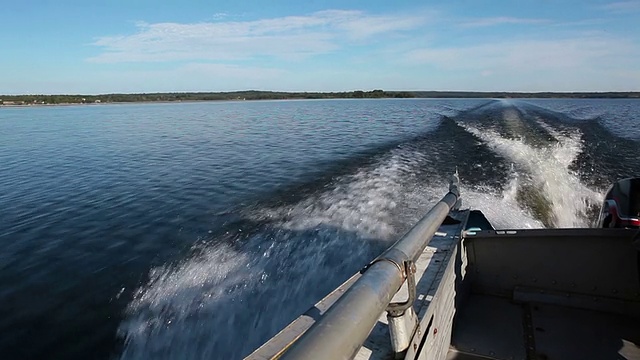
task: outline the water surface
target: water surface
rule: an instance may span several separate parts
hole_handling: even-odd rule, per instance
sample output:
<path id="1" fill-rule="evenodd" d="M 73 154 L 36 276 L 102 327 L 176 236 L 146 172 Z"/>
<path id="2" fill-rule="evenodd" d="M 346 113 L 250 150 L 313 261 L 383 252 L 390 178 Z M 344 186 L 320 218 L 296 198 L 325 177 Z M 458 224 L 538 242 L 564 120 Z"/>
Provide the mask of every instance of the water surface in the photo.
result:
<path id="1" fill-rule="evenodd" d="M 639 175 L 640 103 L 636 100 L 500 100 L 386 99 L 145 104 L 15 108 L 0 108 L 0 331 L 0 352 L 8 358 L 240 358 L 250 352 L 397 239 L 446 191 L 446 178 L 457 168 L 461 174 L 464 205 L 484 210 L 496 227 L 564 227 L 589 226 L 605 188 L 616 178 Z"/>

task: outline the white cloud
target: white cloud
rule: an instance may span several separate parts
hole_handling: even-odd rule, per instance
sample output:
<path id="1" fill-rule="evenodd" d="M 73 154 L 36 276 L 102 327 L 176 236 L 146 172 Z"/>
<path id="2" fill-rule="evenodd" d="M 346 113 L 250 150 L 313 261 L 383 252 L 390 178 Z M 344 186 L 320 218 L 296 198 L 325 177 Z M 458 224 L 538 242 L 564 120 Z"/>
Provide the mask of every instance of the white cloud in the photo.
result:
<path id="1" fill-rule="evenodd" d="M 415 16 L 408 17 L 390 16 L 361 16 L 356 18 L 352 18 L 347 21 L 340 22 L 337 27 L 345 31 L 346 35 L 353 39 L 361 39 L 390 32 L 409 30 L 417 28 L 426 22 L 425 17 Z"/>
<path id="2" fill-rule="evenodd" d="M 292 16 L 250 21 L 229 21 L 188 24 L 172 23 L 138 24 L 138 32 L 132 35 L 108 36 L 99 38 L 93 45 L 103 48 L 104 52 L 88 60 L 110 63 L 121 62 L 172 61 L 181 60 L 227 60 L 250 59 L 263 56 L 290 59 L 331 52 L 338 49 L 352 41 L 360 41 L 385 34 L 414 29 L 426 21 L 426 17 L 419 15 L 372 15 L 359 11 L 335 10 L 325 10 L 306 16 Z"/>
<path id="3" fill-rule="evenodd" d="M 246 66 L 227 64 L 203 63 L 188 63 L 177 69 L 178 75 L 191 75 L 195 76 L 206 77 L 209 79 L 218 79 L 222 78 L 261 80 L 275 79 L 279 77 L 284 76 L 287 72 L 281 69 L 273 68 Z"/>
<path id="4" fill-rule="evenodd" d="M 640 69 L 636 59 L 640 56 L 640 48 L 632 41 L 617 37 L 586 37 L 564 38 L 566 39 L 508 41 L 460 47 L 438 48 L 424 48 L 408 52 L 404 58 L 404 64 L 427 68 L 435 74 L 447 74 L 440 79 L 444 88 L 453 88 L 471 90 L 528 91 L 638 91 L 638 86 L 633 77 Z"/>
<path id="5" fill-rule="evenodd" d="M 526 25 L 548 23 L 550 20 L 542 19 L 527 18 L 507 17 L 489 17 L 485 18 L 480 18 L 472 20 L 467 21 L 460 24 L 463 27 L 471 28 L 476 27 L 485 27 L 501 25 Z"/>
<path id="6" fill-rule="evenodd" d="M 105 76 L 101 85 L 134 91 L 198 91 L 256 89 L 279 90 L 339 90 L 363 88 L 406 89 L 529 90 L 582 90 L 637 89 L 640 48 L 632 33 L 619 34 L 602 26 L 612 21 L 601 6 L 598 13 L 605 18 L 579 19 L 572 22 L 546 19 L 505 16 L 478 18 L 449 16 L 432 10 L 400 14 L 378 14 L 349 10 L 327 10 L 304 15 L 246 21 L 246 14 L 241 16 L 222 14 L 214 15 L 213 20 L 199 23 L 139 23 L 133 33 L 98 38 L 93 45 L 101 52 L 89 60 L 95 63 L 120 63 L 113 66 L 93 66 L 100 71 L 112 71 L 114 76 Z M 609 11 L 631 7 L 640 1 L 626 1 L 607 5 Z M 177 62 L 150 67 L 157 70 L 141 70 L 138 62 Z M 314 61 L 292 63 L 284 60 L 310 59 Z M 543 32 L 536 26 L 525 25 L 546 24 Z M 322 53 L 330 56 L 314 57 Z"/>
<path id="7" fill-rule="evenodd" d="M 535 40 L 509 41 L 468 46 L 464 47 L 436 48 L 424 48 L 408 52 L 405 58 L 407 62 L 417 64 L 427 64 L 446 69 L 468 70 L 507 69 L 515 69 L 525 71 L 535 71 L 543 69 L 572 69 L 580 67 L 595 67 L 623 65 L 629 65 L 629 61 L 638 55 L 638 46 L 624 39 L 597 37 L 586 37 L 552 40 Z"/>
<path id="8" fill-rule="evenodd" d="M 629 1 L 623 1 L 610 3 L 602 6 L 601 8 L 608 11 L 617 13 L 628 12 L 640 11 L 640 0 L 631 0 Z"/>
<path id="9" fill-rule="evenodd" d="M 230 15 L 224 12 L 219 12 L 214 14 L 213 14 L 212 18 L 216 20 L 222 19 L 227 17 Z"/>

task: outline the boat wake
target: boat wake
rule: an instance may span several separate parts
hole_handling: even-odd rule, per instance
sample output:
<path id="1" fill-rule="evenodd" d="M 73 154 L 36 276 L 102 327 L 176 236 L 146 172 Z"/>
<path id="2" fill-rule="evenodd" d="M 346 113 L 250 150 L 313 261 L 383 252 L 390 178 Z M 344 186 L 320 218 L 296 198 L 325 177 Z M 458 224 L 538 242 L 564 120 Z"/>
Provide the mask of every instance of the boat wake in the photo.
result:
<path id="1" fill-rule="evenodd" d="M 514 199 L 518 206 L 529 211 L 546 227 L 588 227 L 592 224 L 590 218 L 593 206 L 597 206 L 602 200 L 600 193 L 589 188 L 581 183 L 578 175 L 569 168 L 581 150 L 582 145 L 579 132 L 563 135 L 553 130 L 541 121 L 539 124 L 546 128 L 556 142 L 546 147 L 537 147 L 526 143 L 521 139 L 516 139 L 505 138 L 490 130 L 482 131 L 472 126 L 463 126 L 466 130 L 483 141 L 486 145 L 512 162 L 513 168 L 512 179 L 505 193 L 506 199 Z M 477 204 L 478 208 L 486 209 L 486 205 Z M 501 219 L 495 219 L 495 223 L 499 223 Z"/>
<path id="2" fill-rule="evenodd" d="M 238 358 L 247 354 L 351 275 L 391 244 L 416 218 L 410 211 L 436 200 L 436 192 L 412 186 L 411 173 L 421 158 L 417 152 L 409 156 L 400 148 L 385 155 L 373 166 L 339 178 L 321 190 L 296 203 L 265 207 L 256 206 L 240 210 L 241 220 L 227 225 L 223 233 L 217 234 L 194 250 L 194 255 L 178 264 L 152 269 L 148 282 L 139 289 L 126 310 L 127 318 L 120 327 L 120 334 L 126 340 L 122 358 Z"/>
<path id="3" fill-rule="evenodd" d="M 462 176 L 463 206 L 482 209 L 492 223 L 498 228 L 576 227 L 590 225 L 591 208 L 602 200 L 599 192 L 581 183 L 579 172 L 571 169 L 583 148 L 582 133 L 577 129 L 557 129 L 546 122 L 543 116 L 522 118 L 523 112 L 507 103 L 493 102 L 462 114 L 443 116 L 440 126 L 375 158 L 370 164 L 318 186 L 290 204 L 286 198 L 267 204 L 257 204 L 236 210 L 216 229 L 184 260 L 150 270 L 149 280 L 137 290 L 127 308 L 119 332 L 124 341 L 122 359 L 237 358 L 245 356 L 376 256 L 409 229 L 446 191 L 446 178 L 458 167 Z"/>

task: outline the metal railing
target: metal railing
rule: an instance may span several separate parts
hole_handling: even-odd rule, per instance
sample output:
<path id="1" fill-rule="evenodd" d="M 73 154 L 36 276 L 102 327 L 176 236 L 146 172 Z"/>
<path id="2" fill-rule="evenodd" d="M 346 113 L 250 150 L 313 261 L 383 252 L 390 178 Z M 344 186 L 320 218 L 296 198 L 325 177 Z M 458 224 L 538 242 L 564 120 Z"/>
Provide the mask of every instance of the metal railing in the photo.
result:
<path id="1" fill-rule="evenodd" d="M 387 310 L 393 298 L 410 274 L 413 262 L 417 260 L 453 207 L 457 206 L 459 197 L 457 172 L 451 179 L 449 191 L 409 232 L 363 270 L 363 274 L 336 303 L 283 354 L 282 359 L 349 359 L 353 358 L 369 335 L 383 311 Z"/>

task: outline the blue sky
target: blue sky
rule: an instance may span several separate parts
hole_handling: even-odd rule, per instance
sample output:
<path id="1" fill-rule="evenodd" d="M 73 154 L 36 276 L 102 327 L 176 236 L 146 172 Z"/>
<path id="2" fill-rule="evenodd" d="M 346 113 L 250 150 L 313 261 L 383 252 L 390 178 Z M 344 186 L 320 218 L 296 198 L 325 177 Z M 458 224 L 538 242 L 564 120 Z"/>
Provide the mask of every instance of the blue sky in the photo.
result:
<path id="1" fill-rule="evenodd" d="M 324 1 L 221 1 L 115 0 L 102 2 L 26 0 L 6 2 L 0 6 L 0 94 L 80 93 L 198 91 L 226 91 L 252 89 L 294 91 L 346 91 L 359 89 L 414 90 L 530 91 L 640 91 L 640 0 L 606 1 L 517 0 L 505 1 L 464 0 L 444 2 L 410 0 Z"/>

